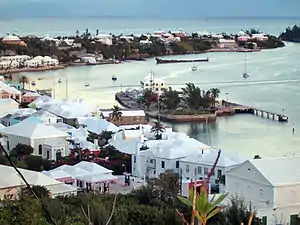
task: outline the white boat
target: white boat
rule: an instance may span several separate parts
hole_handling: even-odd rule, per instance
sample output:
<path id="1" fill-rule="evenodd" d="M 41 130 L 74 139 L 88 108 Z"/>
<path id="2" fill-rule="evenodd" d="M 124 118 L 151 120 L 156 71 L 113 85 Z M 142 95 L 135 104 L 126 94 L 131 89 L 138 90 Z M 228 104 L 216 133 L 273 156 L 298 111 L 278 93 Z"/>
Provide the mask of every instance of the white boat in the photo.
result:
<path id="1" fill-rule="evenodd" d="M 91 85 L 87 83 L 86 82 L 85 87 L 89 87 Z"/>
<path id="2" fill-rule="evenodd" d="M 192 71 L 197 71 L 197 66 L 193 66 L 192 69 Z"/>
<path id="3" fill-rule="evenodd" d="M 114 74 L 112 77 L 113 82 L 114 81 L 118 80 L 117 79 L 117 78 Z"/>

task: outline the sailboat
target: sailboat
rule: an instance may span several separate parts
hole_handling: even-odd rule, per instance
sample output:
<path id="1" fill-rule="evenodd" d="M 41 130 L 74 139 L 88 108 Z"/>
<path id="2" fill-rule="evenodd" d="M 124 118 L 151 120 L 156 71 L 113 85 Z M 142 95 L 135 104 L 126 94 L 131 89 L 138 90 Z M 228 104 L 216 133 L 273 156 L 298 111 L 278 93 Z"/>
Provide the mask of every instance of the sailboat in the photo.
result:
<path id="1" fill-rule="evenodd" d="M 245 78 L 245 79 L 249 77 L 250 76 L 247 72 L 247 53 L 245 53 L 245 60 L 244 69 L 243 78 Z"/>

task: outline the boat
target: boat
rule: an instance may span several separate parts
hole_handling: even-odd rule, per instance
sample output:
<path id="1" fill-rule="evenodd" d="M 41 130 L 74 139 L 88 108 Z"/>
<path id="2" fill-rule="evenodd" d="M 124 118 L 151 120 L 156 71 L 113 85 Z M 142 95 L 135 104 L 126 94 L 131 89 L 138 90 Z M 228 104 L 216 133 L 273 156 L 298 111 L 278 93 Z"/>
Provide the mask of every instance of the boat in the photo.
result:
<path id="1" fill-rule="evenodd" d="M 288 122 L 288 117 L 284 115 L 279 115 L 278 117 L 278 121 L 283 122 Z"/>
<path id="2" fill-rule="evenodd" d="M 60 77 L 58 80 L 59 85 L 60 84 L 62 83 L 62 79 Z"/>
<path id="3" fill-rule="evenodd" d="M 85 87 L 89 87 L 91 85 L 87 83 L 86 82 Z"/>
<path id="4" fill-rule="evenodd" d="M 32 86 L 35 86 L 36 84 L 35 80 L 34 82 L 33 80 L 31 83 Z"/>
<path id="5" fill-rule="evenodd" d="M 209 58 L 208 57 L 205 59 L 192 59 L 188 60 L 190 59 L 184 60 L 167 60 L 156 58 L 155 57 L 157 64 L 160 64 L 175 63 L 181 63 L 196 62 L 209 62 Z"/>
<path id="6" fill-rule="evenodd" d="M 197 66 L 193 66 L 192 69 L 192 71 L 197 71 Z"/>
<path id="7" fill-rule="evenodd" d="M 113 81 L 116 81 L 117 79 L 117 77 L 113 75 L 112 78 Z"/>
<path id="8" fill-rule="evenodd" d="M 244 76 L 242 77 L 246 79 L 251 76 L 247 73 L 247 55 L 246 54 L 248 53 L 245 53 L 245 59 L 244 68 L 244 72 L 242 76 Z"/>

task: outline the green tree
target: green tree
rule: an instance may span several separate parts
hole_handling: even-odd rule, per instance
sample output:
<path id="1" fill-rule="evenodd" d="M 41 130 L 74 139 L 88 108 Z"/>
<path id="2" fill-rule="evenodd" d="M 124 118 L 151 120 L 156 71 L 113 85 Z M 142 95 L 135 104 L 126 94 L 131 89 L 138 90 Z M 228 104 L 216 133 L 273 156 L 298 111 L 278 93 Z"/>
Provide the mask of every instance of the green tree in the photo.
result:
<path id="1" fill-rule="evenodd" d="M 208 91 L 210 91 L 213 103 L 213 107 L 215 107 L 216 100 L 219 96 L 221 92 L 220 93 L 220 89 L 216 88 L 212 88 Z"/>
<path id="2" fill-rule="evenodd" d="M 109 114 L 109 119 L 112 121 L 119 122 L 121 119 L 122 115 L 121 108 L 119 106 L 115 105 L 114 105 L 112 109 L 112 113 Z"/>
<path id="3" fill-rule="evenodd" d="M 194 110 L 197 111 L 199 110 L 202 99 L 202 93 L 200 88 L 195 86 L 193 83 L 187 83 L 185 88 L 182 88 L 183 94 L 183 98 L 185 102 L 188 106 L 189 107 Z"/>
<path id="4" fill-rule="evenodd" d="M 210 201 L 206 192 L 205 188 L 202 187 L 200 193 L 201 194 L 196 194 L 195 216 L 197 220 L 201 222 L 201 224 L 206 225 L 209 219 L 210 219 L 221 211 L 221 209 L 219 206 L 222 201 L 226 198 L 228 194 L 220 194 L 217 198 Z M 193 207 L 194 192 L 192 188 L 189 192 L 189 198 L 181 197 L 183 196 L 178 196 L 179 200 L 183 203 L 188 206 Z"/>
<path id="5" fill-rule="evenodd" d="M 11 151 L 10 154 L 11 156 L 16 157 L 20 160 L 22 158 L 27 155 L 31 155 L 33 153 L 34 149 L 33 150 L 32 146 L 18 143 Z"/>
<path id="6" fill-rule="evenodd" d="M 143 94 L 142 101 L 143 103 L 147 108 L 149 110 L 151 105 L 153 101 L 153 99 L 155 95 L 152 91 L 153 90 L 146 89 Z"/>
<path id="7" fill-rule="evenodd" d="M 160 121 L 155 121 L 155 125 L 152 127 L 150 132 L 153 133 L 154 133 L 156 141 L 157 140 L 162 139 L 161 134 L 162 133 L 166 130 L 165 129 L 161 123 Z"/>
<path id="8" fill-rule="evenodd" d="M 107 144 L 108 144 L 108 140 L 112 138 L 113 132 L 105 130 L 103 131 L 99 134 L 93 133 L 95 132 L 88 131 L 89 135 L 88 133 L 87 141 L 94 143 L 94 140 L 98 140 L 98 146 L 101 147 Z"/>
<path id="9" fill-rule="evenodd" d="M 178 106 L 181 100 L 180 96 L 178 91 L 174 90 L 173 90 L 170 86 L 168 90 L 164 90 L 163 94 L 161 96 L 162 102 L 166 109 L 169 110 L 175 110 Z"/>
<path id="10" fill-rule="evenodd" d="M 43 186 L 37 185 L 33 185 L 31 188 L 38 198 L 47 198 L 51 196 L 51 194 L 49 190 Z M 25 187 L 26 188 L 22 188 L 22 195 L 26 195 L 30 196 L 32 195 L 30 191 Z M 31 196 L 34 198 L 35 198 L 35 196 Z"/>

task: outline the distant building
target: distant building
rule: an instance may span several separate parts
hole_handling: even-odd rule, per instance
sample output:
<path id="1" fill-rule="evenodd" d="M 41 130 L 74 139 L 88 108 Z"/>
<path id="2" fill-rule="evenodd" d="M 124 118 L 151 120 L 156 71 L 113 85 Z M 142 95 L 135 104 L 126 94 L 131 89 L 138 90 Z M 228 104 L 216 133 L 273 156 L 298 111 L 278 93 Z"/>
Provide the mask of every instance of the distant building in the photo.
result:
<path id="1" fill-rule="evenodd" d="M 3 43 L 9 45 L 13 45 L 26 46 L 28 45 L 17 36 L 13 35 L 9 35 L 5 37 L 2 40 Z"/>
<path id="2" fill-rule="evenodd" d="M 251 39 L 255 39 L 261 41 L 267 41 L 268 39 L 268 37 L 263 34 L 253 34 L 251 37 Z"/>
<path id="3" fill-rule="evenodd" d="M 226 49 L 231 48 L 235 48 L 237 45 L 235 40 L 231 40 L 230 38 L 230 40 L 226 39 L 219 39 L 219 47 L 222 48 L 228 48 Z"/>
<path id="4" fill-rule="evenodd" d="M 29 92 L 29 91 L 25 93 L 22 97 L 22 102 L 25 103 L 30 103 L 34 101 L 39 97 L 42 96 L 36 92 Z"/>
<path id="5" fill-rule="evenodd" d="M 27 55 L 15 55 L 13 56 L 2 56 L 0 57 L 0 61 L 14 61 L 20 63 L 22 63 L 26 61 L 31 59 L 31 57 Z"/>
<path id="6" fill-rule="evenodd" d="M 144 111 L 142 110 L 123 110 L 121 111 L 122 115 L 120 119 L 121 120 L 115 121 L 110 116 L 112 112 L 111 110 L 105 111 L 107 110 L 103 111 L 102 112 L 104 118 L 113 123 L 114 123 L 119 126 L 120 125 L 128 125 L 145 124 L 146 122 L 146 115 Z"/>
<path id="7" fill-rule="evenodd" d="M 29 67 L 34 68 L 46 66 L 55 66 L 59 64 L 59 61 L 56 59 L 52 59 L 52 58 L 48 56 L 42 57 L 44 56 L 37 56 L 33 58 L 33 59 L 25 61 L 24 64 L 25 67 Z"/>
<path id="8" fill-rule="evenodd" d="M 106 45 L 111 45 L 113 44 L 112 41 L 113 38 L 112 35 L 108 34 L 98 34 L 98 35 L 94 37 L 94 40 L 97 42 L 99 42 Z"/>

